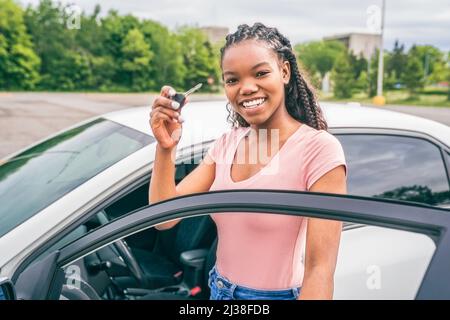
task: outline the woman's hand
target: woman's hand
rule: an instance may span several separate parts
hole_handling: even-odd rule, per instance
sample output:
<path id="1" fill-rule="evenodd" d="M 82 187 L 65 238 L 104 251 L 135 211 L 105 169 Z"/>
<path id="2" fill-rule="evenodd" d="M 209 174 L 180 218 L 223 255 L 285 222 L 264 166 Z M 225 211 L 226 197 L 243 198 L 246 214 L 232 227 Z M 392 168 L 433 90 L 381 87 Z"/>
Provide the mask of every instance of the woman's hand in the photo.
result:
<path id="1" fill-rule="evenodd" d="M 182 122 L 184 121 L 180 115 L 180 107 L 179 103 L 170 99 L 177 92 L 169 86 L 163 86 L 159 96 L 155 98 L 153 103 L 149 121 L 153 134 L 161 148 L 170 150 L 176 146 L 181 137 L 182 129 Z"/>

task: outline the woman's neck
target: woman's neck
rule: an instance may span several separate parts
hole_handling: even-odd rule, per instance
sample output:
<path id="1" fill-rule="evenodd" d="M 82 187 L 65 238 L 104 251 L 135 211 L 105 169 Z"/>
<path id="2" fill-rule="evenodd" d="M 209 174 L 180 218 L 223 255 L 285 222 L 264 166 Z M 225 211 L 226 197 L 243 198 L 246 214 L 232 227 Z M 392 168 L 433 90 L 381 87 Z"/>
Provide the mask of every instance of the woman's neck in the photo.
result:
<path id="1" fill-rule="evenodd" d="M 251 125 L 251 128 L 257 132 L 262 129 L 266 129 L 270 136 L 271 130 L 278 130 L 278 136 L 280 141 L 285 141 L 289 137 L 299 128 L 302 123 L 295 119 L 289 114 L 284 106 L 280 106 L 277 111 L 279 110 L 282 111 L 280 114 L 274 114 L 264 123 L 257 125 Z"/>

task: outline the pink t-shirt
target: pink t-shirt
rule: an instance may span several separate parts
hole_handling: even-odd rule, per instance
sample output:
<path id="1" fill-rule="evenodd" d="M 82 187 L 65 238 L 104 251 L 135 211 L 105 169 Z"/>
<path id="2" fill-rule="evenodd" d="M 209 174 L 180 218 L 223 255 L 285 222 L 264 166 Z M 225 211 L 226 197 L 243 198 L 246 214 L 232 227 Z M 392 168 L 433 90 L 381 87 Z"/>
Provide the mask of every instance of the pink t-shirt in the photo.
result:
<path id="1" fill-rule="evenodd" d="M 283 289 L 301 286 L 303 281 L 304 263 L 302 258 L 305 247 L 307 219 L 293 216 L 259 213 L 218 213 L 210 215 L 217 225 L 218 235 L 218 242 L 216 266 L 220 274 L 237 284 L 257 289 Z M 340 143 L 334 136 L 324 130 L 317 130 L 303 123 L 286 141 L 271 160 L 256 174 L 247 179 L 236 182 L 231 179 L 231 166 L 240 141 L 251 131 L 250 127 L 235 128 L 224 134 L 213 143 L 208 152 L 216 164 L 215 180 L 209 190 L 246 189 L 285 189 L 307 191 L 322 176 L 333 168 L 342 165 L 346 166 L 344 153 Z"/>

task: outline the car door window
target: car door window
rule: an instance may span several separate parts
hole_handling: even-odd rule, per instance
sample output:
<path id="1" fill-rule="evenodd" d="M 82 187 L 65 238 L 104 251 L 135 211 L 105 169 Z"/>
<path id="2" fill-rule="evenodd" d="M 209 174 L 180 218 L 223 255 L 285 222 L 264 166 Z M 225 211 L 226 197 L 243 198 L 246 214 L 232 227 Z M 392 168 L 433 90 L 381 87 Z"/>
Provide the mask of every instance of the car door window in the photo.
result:
<path id="1" fill-rule="evenodd" d="M 436 248 L 434 241 L 427 235 L 419 233 L 377 226 L 369 223 L 358 227 L 344 228 L 341 235 L 334 285 L 334 299 L 414 299 Z M 215 236 L 205 243 L 180 254 L 178 262 L 182 268 L 179 277 L 166 284 L 156 281 L 149 281 L 144 285 L 134 278 L 131 266 L 125 264 L 121 270 L 107 265 L 116 253 L 119 257 L 121 252 L 116 252 L 109 256 L 105 255 L 102 248 L 82 258 L 68 264 L 63 268 L 66 278 L 61 299 L 78 299 L 85 296 L 96 297 L 100 299 L 171 299 L 176 298 L 209 299 L 209 276 L 216 259 L 217 241 Z M 287 263 L 282 268 L 303 276 L 305 260 L 305 243 L 308 217 L 277 214 L 266 214 L 251 212 L 223 213 L 213 215 L 215 220 L 221 219 L 221 223 L 232 223 L 236 225 L 235 232 L 229 235 L 224 234 L 221 245 L 237 250 L 235 264 L 262 266 L 260 270 L 254 272 L 267 272 L 273 275 L 273 269 L 267 270 L 263 266 Z M 155 259 L 150 253 L 133 256 L 148 279 L 157 276 L 159 280 L 170 264 L 161 259 Z M 260 242 L 269 241 L 271 245 L 262 250 L 246 240 L 245 230 L 250 231 L 255 221 L 260 221 Z M 194 230 L 186 229 L 183 238 L 192 237 Z M 197 217 L 182 219 L 186 222 Z M 284 242 L 275 243 L 282 237 Z M 195 255 L 196 261 L 188 260 Z M 151 272 L 159 269 L 157 274 Z M 283 224 L 289 228 L 281 228 Z"/>
<path id="2" fill-rule="evenodd" d="M 348 167 L 348 193 L 356 195 L 369 196 L 419 202 L 434 205 L 444 205 L 450 203 L 449 183 L 445 167 L 439 147 L 423 139 L 402 136 L 388 135 L 374 135 L 351 134 L 347 135 L 336 135 L 343 147 Z"/>
<path id="3" fill-rule="evenodd" d="M 45 255 L 54 250 L 61 248 L 65 245 L 79 238 L 88 232 L 95 229 L 108 222 L 118 218 L 130 212 L 148 205 L 149 178 L 140 185 L 140 186 L 121 196 L 111 203 L 101 209 L 87 221 L 63 237 L 37 257 L 35 261 L 42 259 Z M 129 245 L 138 250 L 149 250 L 155 246 L 157 241 L 166 246 L 170 246 L 173 241 L 173 232 L 165 232 L 158 234 L 152 229 L 145 232 L 131 236 L 127 238 Z M 192 154 L 192 157 L 185 157 L 181 160 L 177 161 L 175 175 L 176 184 L 178 183 L 200 163 L 201 158 L 201 154 Z"/>
<path id="4" fill-rule="evenodd" d="M 122 196 L 103 209 L 109 220 L 115 219 L 125 214 L 142 207 L 148 205 L 148 199 L 149 181 L 145 181 L 143 184 L 126 194 Z M 177 162 L 175 168 L 175 182 L 178 183 L 187 175 L 192 171 L 193 171 L 200 161 L 200 155 L 196 154 L 178 161 Z"/>

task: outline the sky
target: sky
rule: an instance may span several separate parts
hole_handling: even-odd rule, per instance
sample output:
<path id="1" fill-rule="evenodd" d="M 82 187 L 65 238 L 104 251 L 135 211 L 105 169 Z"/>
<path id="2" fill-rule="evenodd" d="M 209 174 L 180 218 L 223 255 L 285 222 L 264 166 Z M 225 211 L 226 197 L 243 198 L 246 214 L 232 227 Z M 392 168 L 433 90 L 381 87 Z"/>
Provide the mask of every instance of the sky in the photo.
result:
<path id="1" fill-rule="evenodd" d="M 61 0 L 62 3 L 76 5 L 86 12 L 92 12 L 96 3 L 100 4 L 103 15 L 110 9 L 115 9 L 122 14 L 132 14 L 138 17 L 158 21 L 172 30 L 181 25 L 203 26 L 215 26 L 228 27 L 231 33 L 242 23 L 252 24 L 258 21 L 272 27 L 276 27 L 291 40 L 292 44 L 313 40 L 319 40 L 326 36 L 350 32 L 376 32 L 380 30 L 380 21 L 382 0 L 316 0 L 312 1 L 300 0 L 228 0 L 224 1 L 210 0 L 125 0 Z M 433 45 L 445 51 L 450 51 L 450 0 L 386 0 L 385 14 L 384 45 L 385 49 L 391 50 L 397 38 L 408 49 L 412 44 Z M 18 0 L 24 5 L 36 5 L 40 0 Z"/>

